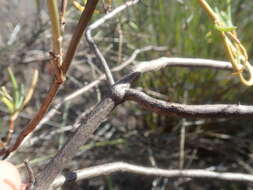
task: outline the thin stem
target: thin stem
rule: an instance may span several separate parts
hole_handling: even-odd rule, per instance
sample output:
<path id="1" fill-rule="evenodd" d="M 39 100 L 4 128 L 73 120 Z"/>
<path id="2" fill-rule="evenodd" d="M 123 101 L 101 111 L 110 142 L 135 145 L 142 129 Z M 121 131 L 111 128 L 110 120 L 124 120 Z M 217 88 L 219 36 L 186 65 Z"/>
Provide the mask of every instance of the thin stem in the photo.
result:
<path id="1" fill-rule="evenodd" d="M 63 33 L 65 24 L 65 14 L 68 2 L 68 0 L 61 0 L 60 16 L 60 21 L 62 33 Z"/>
<path id="2" fill-rule="evenodd" d="M 207 12 L 210 17 L 211 18 L 212 18 L 215 23 L 218 19 L 217 14 L 216 14 L 205 0 L 199 0 L 199 2 L 202 8 Z"/>
<path id="3" fill-rule="evenodd" d="M 49 15 L 52 25 L 52 29 L 53 51 L 56 55 L 60 54 L 61 44 L 61 36 L 60 23 L 58 7 L 57 0 L 47 0 L 48 9 Z"/>
<path id="4" fill-rule="evenodd" d="M 52 60 L 53 65 L 54 63 L 56 74 L 56 76 L 58 80 L 58 82 L 62 83 L 63 82 L 65 78 L 63 73 L 61 69 L 62 63 L 62 44 L 61 27 L 59 13 L 57 2 L 57 0 L 47 0 L 49 16 L 52 24 L 52 43 L 53 47 Z"/>
<path id="5" fill-rule="evenodd" d="M 116 16 L 125 9 L 138 3 L 141 0 L 130 0 L 132 1 L 128 1 L 124 4 L 118 7 L 106 15 L 89 26 L 86 33 L 86 38 L 89 43 L 94 50 L 96 55 L 104 69 L 105 73 L 105 74 L 110 85 L 112 85 L 115 83 L 113 77 L 112 73 L 103 55 L 97 46 L 93 38 L 92 37 L 92 31 L 96 29 L 96 28 L 104 23 L 108 20 Z"/>
<path id="6" fill-rule="evenodd" d="M 91 32 L 92 31 L 88 29 L 86 33 L 86 38 L 88 42 L 95 52 L 95 53 L 104 69 L 106 77 L 108 81 L 110 86 L 112 86 L 115 82 L 112 74 L 106 60 L 101 52 L 95 43 L 95 42 L 92 37 Z"/>

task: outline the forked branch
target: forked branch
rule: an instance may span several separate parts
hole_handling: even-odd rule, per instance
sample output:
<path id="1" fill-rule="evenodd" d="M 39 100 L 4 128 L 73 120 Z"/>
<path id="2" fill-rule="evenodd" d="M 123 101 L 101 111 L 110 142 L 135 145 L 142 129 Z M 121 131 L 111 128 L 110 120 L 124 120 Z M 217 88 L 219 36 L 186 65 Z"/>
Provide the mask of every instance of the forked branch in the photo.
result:
<path id="1" fill-rule="evenodd" d="M 98 2 L 98 0 L 88 0 L 85 9 L 82 14 L 80 18 L 71 40 L 61 67 L 62 70 L 64 75 L 65 75 L 68 70 L 74 56 L 80 40 L 82 36 L 84 31 L 88 24 L 93 14 L 95 9 Z M 39 110 L 34 117 L 28 124 L 21 133 L 18 137 L 14 145 L 10 147 L 5 151 L 2 151 L 1 154 L 5 154 L 7 157 L 9 153 L 15 151 L 19 146 L 22 142 L 25 137 L 33 131 L 44 116 L 48 109 L 58 90 L 61 84 L 60 85 L 59 81 L 55 78 L 52 83 L 46 97 L 42 103 L 40 108 Z"/>

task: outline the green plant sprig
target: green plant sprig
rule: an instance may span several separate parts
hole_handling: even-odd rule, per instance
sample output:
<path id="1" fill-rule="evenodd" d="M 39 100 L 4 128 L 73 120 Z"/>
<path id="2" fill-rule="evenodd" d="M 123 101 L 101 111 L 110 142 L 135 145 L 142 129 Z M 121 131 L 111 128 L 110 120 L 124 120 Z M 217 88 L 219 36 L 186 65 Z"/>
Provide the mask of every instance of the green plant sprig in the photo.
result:
<path id="1" fill-rule="evenodd" d="M 38 80 L 38 70 L 35 70 L 34 74 L 33 75 L 32 84 L 26 94 L 25 95 L 24 84 L 20 83 L 18 83 L 16 78 L 11 68 L 9 66 L 8 71 L 8 75 L 11 82 L 11 84 L 12 90 L 10 94 L 4 85 L 0 89 L 0 102 L 1 102 L 5 105 L 8 110 L 9 114 L 9 130 L 4 142 L 0 142 L 0 143 L 5 144 L 9 142 L 14 131 L 14 125 L 15 121 L 19 115 L 19 114 L 25 106 L 30 100 L 32 96 Z"/>
<path id="2" fill-rule="evenodd" d="M 8 69 L 8 74 L 11 81 L 12 91 L 11 95 L 3 85 L 0 90 L 0 101 L 2 101 L 7 108 L 9 112 L 10 115 L 14 115 L 18 110 L 20 110 L 23 104 L 24 100 L 24 85 L 22 84 L 18 84 L 16 78 L 13 73 L 10 67 Z"/>
<path id="3" fill-rule="evenodd" d="M 214 11 L 210 6 L 206 1 L 207 0 L 199 0 L 199 3 L 201 6 L 207 13 L 214 23 L 214 27 L 221 33 L 225 47 L 231 63 L 234 69 L 235 73 L 232 73 L 239 76 L 242 83 L 247 86 L 252 86 L 253 84 L 253 68 L 251 64 L 249 63 L 248 59 L 248 55 L 246 50 L 238 38 L 237 35 L 236 31 L 237 27 L 233 25 L 231 13 L 231 0 L 226 0 L 227 7 L 226 11 L 219 10 L 219 8 L 215 6 Z M 247 70 L 249 74 L 249 78 L 247 80 L 244 76 L 242 71 Z"/>

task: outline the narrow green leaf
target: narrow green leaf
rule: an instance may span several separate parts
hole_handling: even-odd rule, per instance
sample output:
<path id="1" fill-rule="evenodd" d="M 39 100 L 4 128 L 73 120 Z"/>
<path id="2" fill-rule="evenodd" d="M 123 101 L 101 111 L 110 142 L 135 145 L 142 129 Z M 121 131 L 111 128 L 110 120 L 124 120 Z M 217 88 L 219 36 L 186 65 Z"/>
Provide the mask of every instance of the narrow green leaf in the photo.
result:
<path id="1" fill-rule="evenodd" d="M 14 109 L 18 109 L 17 108 L 18 101 L 20 97 L 19 97 L 20 95 L 18 87 L 18 84 L 14 75 L 10 67 L 8 69 L 9 76 L 11 80 L 13 90 L 14 102 Z"/>
<path id="2" fill-rule="evenodd" d="M 138 30 L 138 27 L 134 22 L 130 21 L 129 24 L 129 26 L 133 28 L 134 30 Z"/>
<path id="3" fill-rule="evenodd" d="M 1 97 L 0 98 L 0 99 L 6 106 L 9 111 L 10 114 L 14 113 L 14 104 L 7 98 L 3 96 Z"/>
<path id="4" fill-rule="evenodd" d="M 24 85 L 22 84 L 20 85 L 19 86 L 19 93 L 20 95 L 18 100 L 17 101 L 17 106 L 16 104 L 17 107 L 15 108 L 20 109 L 22 107 L 24 100 L 25 96 L 24 91 Z"/>
<path id="5" fill-rule="evenodd" d="M 7 90 L 4 86 L 2 86 L 0 91 L 0 95 L 7 98 L 11 101 L 13 101 L 13 99 L 10 95 Z"/>
<path id="6" fill-rule="evenodd" d="M 237 27 L 235 26 L 221 27 L 222 26 L 215 25 L 215 27 L 218 31 L 225 32 L 229 32 L 233 31 L 237 29 Z"/>

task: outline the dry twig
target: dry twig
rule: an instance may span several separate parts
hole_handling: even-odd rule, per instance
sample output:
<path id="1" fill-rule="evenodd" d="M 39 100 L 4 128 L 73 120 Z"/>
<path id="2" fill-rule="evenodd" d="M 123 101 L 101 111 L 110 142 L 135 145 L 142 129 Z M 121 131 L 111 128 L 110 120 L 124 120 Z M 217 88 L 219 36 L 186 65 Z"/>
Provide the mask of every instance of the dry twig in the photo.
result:
<path id="1" fill-rule="evenodd" d="M 149 176 L 157 176 L 171 178 L 176 178 L 180 177 L 189 178 L 200 178 L 215 179 L 229 181 L 233 181 L 253 183 L 253 175 L 248 174 L 234 173 L 224 172 L 224 173 L 206 170 L 207 169 L 190 169 L 186 170 L 168 169 L 162 169 L 151 167 L 145 167 L 131 164 L 123 162 L 114 162 L 83 169 L 72 172 L 70 173 L 73 175 L 69 175 L 69 178 L 61 175 L 56 178 L 51 187 L 55 188 L 60 186 L 67 182 L 79 181 L 85 179 L 92 178 L 100 176 L 109 175 L 113 173 L 120 172 L 126 172 L 135 174 L 139 174 Z M 75 175 L 74 179 L 70 177 Z"/>

